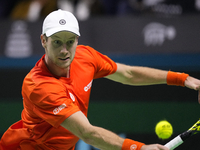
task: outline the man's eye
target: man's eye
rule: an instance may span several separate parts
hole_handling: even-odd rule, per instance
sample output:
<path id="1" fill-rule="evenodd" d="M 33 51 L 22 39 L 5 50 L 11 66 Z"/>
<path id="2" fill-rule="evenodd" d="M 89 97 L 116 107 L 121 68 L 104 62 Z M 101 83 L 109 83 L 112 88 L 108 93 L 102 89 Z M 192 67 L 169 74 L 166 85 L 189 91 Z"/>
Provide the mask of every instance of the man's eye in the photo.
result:
<path id="1" fill-rule="evenodd" d="M 54 44 L 59 45 L 63 44 L 62 43 L 61 41 L 56 40 L 55 39 Z"/>
<path id="2" fill-rule="evenodd" d="M 72 45 L 74 42 L 74 40 L 71 40 L 67 42 L 68 45 Z"/>

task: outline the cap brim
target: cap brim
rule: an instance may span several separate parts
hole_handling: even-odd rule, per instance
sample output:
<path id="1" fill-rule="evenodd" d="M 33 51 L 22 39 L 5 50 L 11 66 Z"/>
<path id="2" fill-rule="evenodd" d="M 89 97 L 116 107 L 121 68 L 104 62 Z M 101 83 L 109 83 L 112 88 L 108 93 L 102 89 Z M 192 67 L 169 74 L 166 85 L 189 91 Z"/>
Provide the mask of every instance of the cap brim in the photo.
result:
<path id="1" fill-rule="evenodd" d="M 64 31 L 68 31 L 73 33 L 79 36 L 80 36 L 80 33 L 76 30 L 78 29 L 71 28 L 67 27 L 69 28 L 63 27 L 64 28 L 60 27 L 59 27 L 57 28 L 50 29 L 46 32 L 45 33 L 47 37 L 48 37 L 58 32 Z"/>

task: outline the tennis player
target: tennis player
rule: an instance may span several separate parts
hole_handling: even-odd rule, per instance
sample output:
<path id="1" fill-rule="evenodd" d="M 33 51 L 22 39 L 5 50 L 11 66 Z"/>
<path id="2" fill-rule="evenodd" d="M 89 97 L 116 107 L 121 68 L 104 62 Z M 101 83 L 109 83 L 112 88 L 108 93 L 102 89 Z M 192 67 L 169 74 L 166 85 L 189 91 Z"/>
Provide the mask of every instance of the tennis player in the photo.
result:
<path id="1" fill-rule="evenodd" d="M 161 70 L 145 67 L 129 66 L 112 61 L 111 59 L 88 46 L 78 45 L 78 39 L 80 35 L 78 22 L 74 16 L 70 12 L 58 10 L 49 14 L 45 19 L 43 23 L 43 29 L 41 37 L 41 43 L 45 50 L 45 55 L 41 58 L 27 75 L 23 82 L 22 88 L 23 104 L 24 108 L 21 115 L 21 120 L 11 125 L 1 138 L 0 145 L 0 150 L 74 150 L 76 142 L 80 139 L 89 144 L 100 149 L 107 150 L 168 150 L 168 148 L 158 144 L 146 145 L 143 143 L 129 139 L 123 139 L 114 133 L 103 128 L 91 125 L 87 118 L 87 113 L 92 83 L 93 79 L 105 77 L 111 80 L 125 84 L 134 85 L 142 85 L 163 84 L 183 86 L 196 90 L 200 89 L 200 80 L 193 78 L 187 74 Z"/>

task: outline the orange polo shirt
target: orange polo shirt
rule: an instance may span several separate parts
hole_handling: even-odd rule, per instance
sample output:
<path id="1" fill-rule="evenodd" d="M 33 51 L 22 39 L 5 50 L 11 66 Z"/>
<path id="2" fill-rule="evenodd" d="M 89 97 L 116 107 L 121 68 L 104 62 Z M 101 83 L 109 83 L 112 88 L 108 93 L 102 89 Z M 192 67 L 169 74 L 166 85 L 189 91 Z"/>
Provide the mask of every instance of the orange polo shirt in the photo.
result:
<path id="1" fill-rule="evenodd" d="M 12 125 L 4 134 L 0 142 L 0 148 L 7 150 L 29 150 L 36 149 L 41 150 L 45 149 L 58 150 L 74 150 L 76 144 L 79 139 L 60 125 L 64 120 L 77 111 L 82 111 L 87 116 L 90 93 L 93 79 L 100 78 L 113 73 L 116 71 L 117 67 L 116 63 L 106 56 L 100 53 L 88 46 L 78 45 L 76 51 L 75 56 L 70 66 L 70 77 L 68 78 L 56 76 L 50 73 L 44 62 L 44 56 L 37 62 L 35 66 L 27 75 L 24 80 L 22 88 L 23 103 L 24 107 L 21 116 L 22 120 Z"/>

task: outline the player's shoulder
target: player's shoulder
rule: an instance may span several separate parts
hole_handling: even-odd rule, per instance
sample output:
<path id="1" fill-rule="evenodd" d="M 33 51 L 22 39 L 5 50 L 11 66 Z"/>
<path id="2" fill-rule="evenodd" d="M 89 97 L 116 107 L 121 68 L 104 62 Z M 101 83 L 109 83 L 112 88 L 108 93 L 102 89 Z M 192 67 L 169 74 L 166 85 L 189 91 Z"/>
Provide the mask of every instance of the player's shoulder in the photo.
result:
<path id="1" fill-rule="evenodd" d="M 62 82 L 61 82 L 57 79 L 54 77 L 43 75 L 44 74 L 30 72 L 24 79 L 22 89 L 28 93 L 33 93 L 37 92 L 36 93 L 40 91 L 40 93 L 47 93 L 51 92 L 52 89 L 60 90 L 65 88 L 65 87 Z"/>
<path id="2" fill-rule="evenodd" d="M 90 50 L 88 51 L 93 50 L 91 51 L 95 50 L 90 46 L 86 45 L 78 45 L 77 48 L 77 50 Z"/>
<path id="3" fill-rule="evenodd" d="M 90 54 L 98 52 L 93 48 L 89 46 L 83 45 L 78 45 L 76 49 L 76 53 L 80 54 L 80 53 L 84 55 L 85 54 Z"/>
<path id="4" fill-rule="evenodd" d="M 46 85 L 48 86 L 50 84 L 58 84 L 60 83 L 58 79 L 54 78 L 56 77 L 54 76 L 50 73 L 46 71 L 45 72 L 42 68 L 38 67 L 34 67 L 27 75 L 24 80 L 24 83 L 29 84 L 31 84 L 35 86 L 35 87 L 41 85 Z"/>
<path id="5" fill-rule="evenodd" d="M 22 87 L 22 93 L 27 95 L 27 97 L 31 97 L 31 95 L 42 95 L 46 93 L 47 95 L 52 92 L 52 89 L 56 89 L 57 91 L 54 93 L 59 93 L 60 91 L 64 89 L 63 83 L 62 85 L 57 79 L 50 76 L 44 75 L 39 72 L 36 72 L 30 71 L 26 77 L 24 79 Z"/>
<path id="6" fill-rule="evenodd" d="M 76 53 L 75 57 L 78 58 L 84 58 L 91 59 L 95 59 L 95 57 L 100 53 L 98 51 L 93 48 L 89 46 L 82 45 L 78 45 L 76 49 Z"/>

